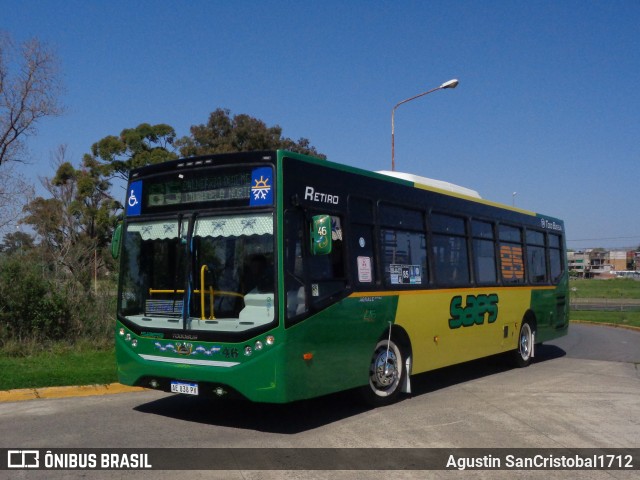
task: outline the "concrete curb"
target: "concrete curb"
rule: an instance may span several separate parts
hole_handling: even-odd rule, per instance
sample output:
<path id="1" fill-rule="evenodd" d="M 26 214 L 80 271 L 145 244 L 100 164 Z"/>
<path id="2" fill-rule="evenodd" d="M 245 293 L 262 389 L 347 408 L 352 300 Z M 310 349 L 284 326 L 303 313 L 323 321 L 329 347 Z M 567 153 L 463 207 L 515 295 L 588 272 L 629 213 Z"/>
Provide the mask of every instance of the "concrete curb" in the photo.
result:
<path id="1" fill-rule="evenodd" d="M 141 387 L 132 387 L 123 385 L 119 383 L 113 383 L 102 385 L 70 386 L 20 389 L 0 391 L 0 402 L 14 402 L 38 399 L 48 399 L 74 397 L 89 396 L 106 395 L 144 391 L 145 389 Z"/>
<path id="2" fill-rule="evenodd" d="M 595 322 L 580 320 L 579 319 L 575 320 L 571 319 L 570 323 L 589 325 L 604 326 L 618 328 L 635 331 L 640 331 L 640 327 L 633 326 L 629 325 L 615 324 L 613 323 Z"/>

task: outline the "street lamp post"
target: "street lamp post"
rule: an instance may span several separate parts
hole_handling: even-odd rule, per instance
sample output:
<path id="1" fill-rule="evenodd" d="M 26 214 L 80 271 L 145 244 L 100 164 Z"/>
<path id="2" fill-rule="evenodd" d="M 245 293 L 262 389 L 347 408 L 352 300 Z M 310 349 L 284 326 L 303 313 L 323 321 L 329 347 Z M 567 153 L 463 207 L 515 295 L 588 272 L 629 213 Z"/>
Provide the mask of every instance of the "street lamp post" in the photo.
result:
<path id="1" fill-rule="evenodd" d="M 393 107 L 391 117 L 391 149 L 392 163 L 391 170 L 395 172 L 395 156 L 394 125 L 394 121 L 395 111 L 397 107 L 412 100 L 416 99 L 438 90 L 456 88 L 459 82 L 458 79 L 452 79 L 435 88 L 399 102 Z"/>

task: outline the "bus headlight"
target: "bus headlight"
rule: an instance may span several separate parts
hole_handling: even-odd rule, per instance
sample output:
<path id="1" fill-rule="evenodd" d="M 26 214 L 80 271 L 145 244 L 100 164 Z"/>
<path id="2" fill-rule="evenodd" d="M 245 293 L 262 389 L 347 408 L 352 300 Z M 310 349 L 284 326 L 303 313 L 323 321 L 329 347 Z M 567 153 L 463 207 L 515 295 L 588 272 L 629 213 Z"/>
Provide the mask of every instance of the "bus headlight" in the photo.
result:
<path id="1" fill-rule="evenodd" d="M 254 349 L 257 351 L 259 351 L 263 349 L 263 343 L 260 341 L 256 341 L 255 346 L 254 344 Z"/>
<path id="2" fill-rule="evenodd" d="M 269 346 L 273 345 L 275 341 L 275 340 L 274 336 L 270 335 L 266 337 L 266 344 Z"/>
<path id="3" fill-rule="evenodd" d="M 245 356 L 250 356 L 252 354 L 252 350 L 251 346 L 245 346 L 244 351 Z"/>

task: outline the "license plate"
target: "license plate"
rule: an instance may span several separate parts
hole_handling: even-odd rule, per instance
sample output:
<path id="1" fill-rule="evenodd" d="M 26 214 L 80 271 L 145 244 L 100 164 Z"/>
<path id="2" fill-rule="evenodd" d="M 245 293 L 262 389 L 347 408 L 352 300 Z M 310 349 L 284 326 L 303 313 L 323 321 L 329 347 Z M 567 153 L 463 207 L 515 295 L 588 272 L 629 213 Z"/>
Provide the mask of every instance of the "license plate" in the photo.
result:
<path id="1" fill-rule="evenodd" d="M 171 392 L 192 395 L 198 395 L 198 384 L 193 383 L 171 382 Z"/>

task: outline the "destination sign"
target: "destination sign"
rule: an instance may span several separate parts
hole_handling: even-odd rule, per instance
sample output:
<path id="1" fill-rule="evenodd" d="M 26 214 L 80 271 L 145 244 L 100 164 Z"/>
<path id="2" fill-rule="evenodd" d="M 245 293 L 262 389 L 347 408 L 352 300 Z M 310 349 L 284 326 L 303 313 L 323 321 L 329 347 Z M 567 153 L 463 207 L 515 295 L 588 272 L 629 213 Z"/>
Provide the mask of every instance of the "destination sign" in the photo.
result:
<path id="1" fill-rule="evenodd" d="M 181 204 L 224 201 L 231 200 L 249 199 L 251 188 L 251 172 L 241 174 L 221 175 L 201 178 L 170 180 L 149 185 L 146 197 L 146 205 L 150 207 Z"/>
<path id="2" fill-rule="evenodd" d="M 212 203 L 219 204 L 229 203 L 234 205 L 247 206 L 261 206 L 273 204 L 273 177 L 271 167 L 233 167 L 235 168 L 177 172 L 164 176 L 136 182 L 142 184 L 143 207 L 146 211 L 171 209 L 192 204 Z M 136 193 L 132 189 L 132 195 Z"/>

